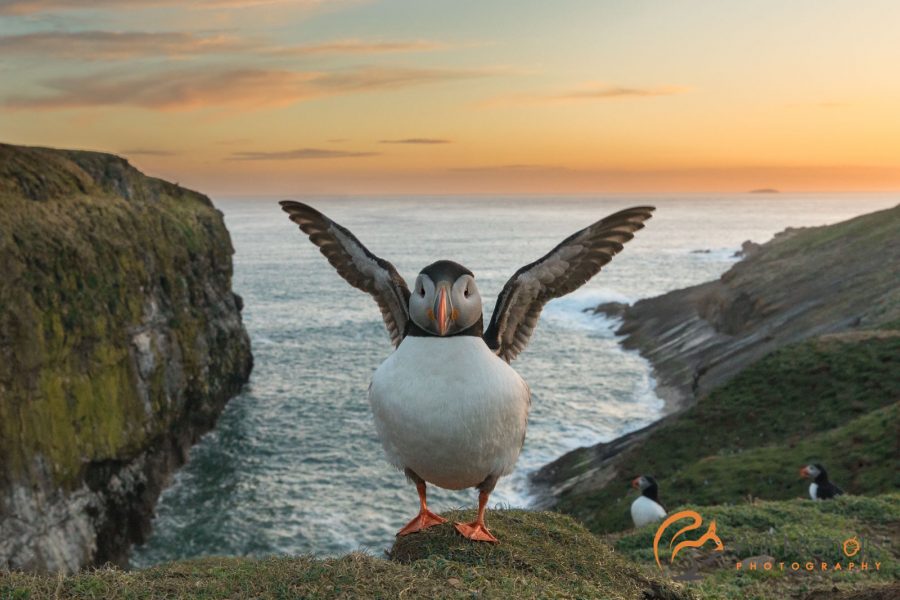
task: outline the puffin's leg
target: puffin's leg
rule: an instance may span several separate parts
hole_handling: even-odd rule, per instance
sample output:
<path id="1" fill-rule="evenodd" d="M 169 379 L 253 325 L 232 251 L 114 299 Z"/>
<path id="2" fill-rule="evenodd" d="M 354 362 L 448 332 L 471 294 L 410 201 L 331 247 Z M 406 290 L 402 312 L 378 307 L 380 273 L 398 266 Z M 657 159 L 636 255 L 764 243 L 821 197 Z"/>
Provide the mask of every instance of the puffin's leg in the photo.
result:
<path id="1" fill-rule="evenodd" d="M 446 522 L 445 519 L 427 509 L 426 500 L 426 485 L 425 481 L 411 470 L 407 468 L 405 472 L 409 479 L 415 482 L 420 501 L 420 513 L 415 517 L 395 535 L 399 536 L 404 536 Z"/>
<path id="2" fill-rule="evenodd" d="M 484 515 L 486 507 L 490 494 L 493 490 L 498 480 L 497 476 L 490 476 L 478 486 L 479 492 L 479 503 L 478 512 L 476 520 L 470 523 L 454 523 L 455 528 L 460 534 L 469 539 L 475 541 L 481 541 L 495 543 L 499 543 L 499 540 L 491 534 L 484 522 Z"/>

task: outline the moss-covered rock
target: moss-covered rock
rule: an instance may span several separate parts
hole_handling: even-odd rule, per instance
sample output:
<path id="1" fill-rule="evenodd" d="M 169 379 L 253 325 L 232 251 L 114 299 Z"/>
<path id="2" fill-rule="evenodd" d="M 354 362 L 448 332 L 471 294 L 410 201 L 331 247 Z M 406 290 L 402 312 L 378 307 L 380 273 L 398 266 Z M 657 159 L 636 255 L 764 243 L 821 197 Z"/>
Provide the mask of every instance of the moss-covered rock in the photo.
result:
<path id="1" fill-rule="evenodd" d="M 228 398 L 247 380 L 251 366 L 249 340 L 241 322 L 239 300 L 231 291 L 233 249 L 221 215 L 204 195 L 141 174 L 123 159 L 105 154 L 0 145 L 0 478 L 0 566 L 69 570 L 96 561 L 121 560 L 129 544 L 145 535 L 151 509 L 168 474 L 184 460 L 185 450 L 214 422 Z"/>

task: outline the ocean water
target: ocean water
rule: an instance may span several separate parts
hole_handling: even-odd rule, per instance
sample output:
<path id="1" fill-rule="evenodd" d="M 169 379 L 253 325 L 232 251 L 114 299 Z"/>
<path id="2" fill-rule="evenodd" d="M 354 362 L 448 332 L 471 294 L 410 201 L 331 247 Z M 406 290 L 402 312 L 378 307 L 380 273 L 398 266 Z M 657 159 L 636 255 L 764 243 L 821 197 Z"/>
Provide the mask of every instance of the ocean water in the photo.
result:
<path id="1" fill-rule="evenodd" d="M 198 555 L 335 554 L 361 549 L 377 553 L 389 547 L 394 533 L 418 511 L 416 490 L 384 460 L 365 395 L 371 375 L 392 349 L 375 302 L 343 281 L 272 200 L 218 200 L 236 247 L 234 289 L 244 297 L 244 320 L 252 339 L 255 368 L 247 388 L 229 403 L 215 430 L 203 437 L 160 500 L 150 539 L 133 552 L 133 567 Z M 655 217 L 600 274 L 575 293 L 548 304 L 527 350 L 512 364 L 532 386 L 533 398 L 527 440 L 515 473 L 501 481 L 491 499 L 491 505 L 529 506 L 528 474 L 571 449 L 611 439 L 656 420 L 662 411 L 647 361 L 618 347 L 615 320 L 582 312 L 603 301 L 633 301 L 716 278 L 736 260 L 733 256 L 744 240 L 765 241 L 786 227 L 828 224 L 898 203 L 895 196 L 774 195 L 569 198 L 304 198 L 356 234 L 371 251 L 394 263 L 410 284 L 421 267 L 445 257 L 472 268 L 486 304 L 486 323 L 504 281 L 519 267 L 543 255 L 571 233 L 616 210 L 641 203 L 658 206 Z M 429 505 L 436 511 L 475 504 L 475 491 L 451 492 L 429 487 Z"/>

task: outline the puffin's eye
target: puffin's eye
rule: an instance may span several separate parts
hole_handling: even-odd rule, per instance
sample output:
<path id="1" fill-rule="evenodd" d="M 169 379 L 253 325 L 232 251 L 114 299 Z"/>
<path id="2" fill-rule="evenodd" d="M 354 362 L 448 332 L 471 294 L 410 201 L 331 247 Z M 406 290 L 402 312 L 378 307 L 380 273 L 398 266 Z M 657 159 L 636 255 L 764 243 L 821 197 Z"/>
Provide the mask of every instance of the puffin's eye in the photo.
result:
<path id="1" fill-rule="evenodd" d="M 419 291 L 419 295 L 422 297 L 425 297 L 425 292 L 424 287 L 425 286 L 421 287 Z"/>
<path id="2" fill-rule="evenodd" d="M 464 291 L 464 297 L 468 298 L 470 294 L 468 286 L 467 286 Z"/>

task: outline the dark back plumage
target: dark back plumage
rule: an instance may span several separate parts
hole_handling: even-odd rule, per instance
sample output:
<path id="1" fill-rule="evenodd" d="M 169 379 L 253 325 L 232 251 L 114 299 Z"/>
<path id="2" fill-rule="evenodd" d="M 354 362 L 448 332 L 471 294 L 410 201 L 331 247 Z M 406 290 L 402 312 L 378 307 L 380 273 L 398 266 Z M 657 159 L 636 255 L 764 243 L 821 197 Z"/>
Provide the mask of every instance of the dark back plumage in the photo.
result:
<path id="1" fill-rule="evenodd" d="M 656 502 L 662 506 L 659 499 L 659 493 L 658 484 L 656 480 L 652 476 L 644 475 L 644 479 L 646 479 L 649 485 L 645 488 L 641 490 L 641 494 L 646 497 Z"/>
<path id="2" fill-rule="evenodd" d="M 462 265 L 453 261 L 447 260 L 439 260 L 423 268 L 420 273 L 426 275 L 434 282 L 442 280 L 453 282 L 463 275 L 475 276 L 469 269 Z"/>
<path id="3" fill-rule="evenodd" d="M 817 485 L 816 496 L 819 499 L 831 499 L 837 496 L 844 494 L 844 491 L 838 486 L 830 481 L 828 474 L 824 466 L 820 463 L 814 463 L 814 467 L 818 470 L 818 474 L 814 480 Z"/>

